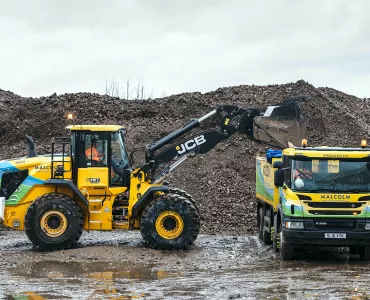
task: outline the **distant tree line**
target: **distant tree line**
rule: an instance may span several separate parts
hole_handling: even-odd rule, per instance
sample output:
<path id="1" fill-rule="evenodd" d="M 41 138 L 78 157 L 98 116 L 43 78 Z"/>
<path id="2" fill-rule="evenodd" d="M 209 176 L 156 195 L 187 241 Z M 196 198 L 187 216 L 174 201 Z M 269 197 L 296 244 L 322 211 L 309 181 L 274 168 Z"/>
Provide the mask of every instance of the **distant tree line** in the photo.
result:
<path id="1" fill-rule="evenodd" d="M 126 84 L 122 87 L 118 81 L 114 79 L 110 80 L 106 79 L 106 83 L 105 94 L 113 97 L 117 97 L 124 100 L 149 100 L 153 98 L 154 89 L 150 93 L 144 83 L 143 77 L 139 77 L 137 84 L 131 84 L 130 78 L 126 80 Z M 166 92 L 164 91 L 160 97 L 166 97 Z"/>

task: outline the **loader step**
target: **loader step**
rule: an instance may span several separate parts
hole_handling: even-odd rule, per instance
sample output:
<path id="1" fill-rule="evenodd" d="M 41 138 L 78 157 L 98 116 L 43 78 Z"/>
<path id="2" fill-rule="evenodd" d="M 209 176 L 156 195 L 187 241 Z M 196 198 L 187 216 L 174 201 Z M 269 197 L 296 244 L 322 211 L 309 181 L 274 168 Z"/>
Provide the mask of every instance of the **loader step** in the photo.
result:
<path id="1" fill-rule="evenodd" d="M 89 200 L 89 203 L 98 203 L 104 201 L 101 199 L 92 199 L 94 200 Z"/>
<path id="2" fill-rule="evenodd" d="M 94 220 L 90 220 L 89 223 L 103 223 L 100 221 Z"/>
<path id="3" fill-rule="evenodd" d="M 99 210 L 93 210 L 88 212 L 92 213 L 90 214 L 101 214 L 101 211 Z"/>

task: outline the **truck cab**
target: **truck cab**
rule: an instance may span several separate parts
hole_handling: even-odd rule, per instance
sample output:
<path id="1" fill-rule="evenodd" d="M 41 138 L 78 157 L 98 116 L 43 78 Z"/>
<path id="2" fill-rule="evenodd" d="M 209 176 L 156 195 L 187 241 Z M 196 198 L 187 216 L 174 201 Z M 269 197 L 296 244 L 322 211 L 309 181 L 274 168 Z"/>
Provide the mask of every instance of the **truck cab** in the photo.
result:
<path id="1" fill-rule="evenodd" d="M 321 147 L 307 147 L 307 143 L 303 142 L 301 147 L 295 147 L 287 148 L 281 151 L 267 152 L 265 157 L 261 156 L 257 158 L 257 167 L 256 174 L 257 184 L 258 216 L 259 238 L 267 244 L 272 243 L 275 251 L 280 253 L 282 259 L 292 259 L 294 255 L 294 248 L 300 245 L 304 247 L 308 245 L 327 246 L 349 246 L 351 252 L 359 252 L 361 259 L 370 259 L 370 216 L 369 212 L 370 188 L 370 150 L 363 141 L 362 148 Z"/>

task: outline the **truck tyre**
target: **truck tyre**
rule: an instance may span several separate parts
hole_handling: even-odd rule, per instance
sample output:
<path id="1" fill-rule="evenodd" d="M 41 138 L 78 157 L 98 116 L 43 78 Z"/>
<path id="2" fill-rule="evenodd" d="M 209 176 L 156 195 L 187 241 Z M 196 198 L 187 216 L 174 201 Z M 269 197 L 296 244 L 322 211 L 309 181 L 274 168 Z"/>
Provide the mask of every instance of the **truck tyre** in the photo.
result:
<path id="1" fill-rule="evenodd" d="M 35 202 L 31 204 L 27 211 L 25 218 L 25 230 L 29 239 L 35 247 L 45 250 L 66 249 L 77 243 L 82 233 L 83 227 L 83 217 L 79 207 L 75 203 L 72 199 L 65 195 L 56 193 L 51 193 L 38 197 Z"/>
<path id="2" fill-rule="evenodd" d="M 268 208 L 265 213 L 265 216 L 269 218 L 270 221 L 268 227 L 269 227 L 269 231 L 263 229 L 263 240 L 266 245 L 270 245 L 272 244 L 271 235 L 271 209 Z M 263 225 L 265 225 L 265 220 L 263 220 Z"/>
<path id="3" fill-rule="evenodd" d="M 264 230 L 263 229 L 264 222 L 263 220 L 264 218 L 263 209 L 261 206 L 258 210 L 258 228 L 259 238 L 261 242 L 264 242 L 263 233 Z"/>
<path id="4" fill-rule="evenodd" d="M 370 246 L 359 246 L 359 249 L 360 259 L 364 261 L 365 260 L 370 260 Z"/>
<path id="5" fill-rule="evenodd" d="M 273 250 L 277 253 L 279 253 L 280 243 L 280 235 L 278 230 L 277 213 L 274 217 L 274 227 L 273 244 Z"/>
<path id="6" fill-rule="evenodd" d="M 349 246 L 349 254 L 359 254 L 359 247 L 357 246 Z"/>
<path id="7" fill-rule="evenodd" d="M 280 249 L 279 254 L 280 252 L 280 257 L 284 260 L 292 260 L 294 257 L 294 245 L 290 244 L 287 243 L 285 239 L 284 232 L 282 228 L 282 222 L 280 225 L 280 233 L 279 231 L 280 237 Z"/>
<path id="8" fill-rule="evenodd" d="M 200 226 L 200 222 L 198 212 L 194 205 L 187 199 L 181 196 L 174 194 L 165 194 L 152 201 L 144 210 L 141 217 L 140 230 L 143 238 L 149 247 L 156 249 L 171 250 L 186 249 L 193 244 L 199 232 Z"/>
<path id="9" fill-rule="evenodd" d="M 195 200 L 192 195 L 187 192 L 186 191 L 179 188 L 171 187 L 169 187 L 168 191 L 170 194 L 174 194 L 179 195 L 183 197 L 192 203 L 197 210 L 199 210 L 198 206 L 197 205 Z"/>

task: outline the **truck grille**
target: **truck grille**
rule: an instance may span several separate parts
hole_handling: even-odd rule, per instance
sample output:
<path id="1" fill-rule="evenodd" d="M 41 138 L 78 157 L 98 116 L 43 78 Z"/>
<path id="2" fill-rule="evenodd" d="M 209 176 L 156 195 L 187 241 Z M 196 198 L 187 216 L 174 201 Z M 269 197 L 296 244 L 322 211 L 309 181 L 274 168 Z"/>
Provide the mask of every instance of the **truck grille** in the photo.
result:
<path id="1" fill-rule="evenodd" d="M 358 211 L 335 211 L 317 210 L 309 210 L 308 212 L 312 214 L 319 215 L 355 215 L 359 213 Z"/>
<path id="2" fill-rule="evenodd" d="M 314 227 L 319 230 L 323 229 L 337 231 L 342 231 L 340 230 L 347 231 L 353 230 L 356 228 L 357 222 L 356 220 L 336 220 L 320 219 L 316 219 L 318 220 L 314 220 Z"/>
<path id="3" fill-rule="evenodd" d="M 363 207 L 361 206 L 367 203 L 365 202 L 308 202 L 306 203 L 308 207 L 317 208 L 344 208 L 353 209 Z"/>

